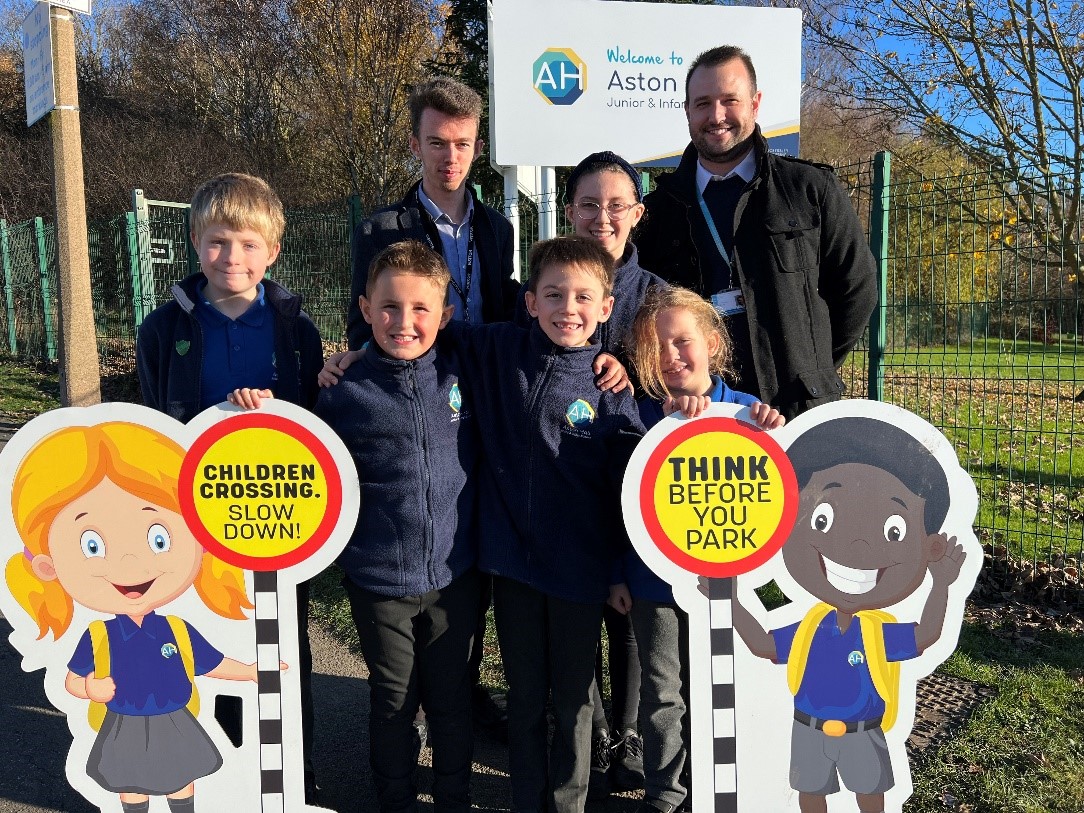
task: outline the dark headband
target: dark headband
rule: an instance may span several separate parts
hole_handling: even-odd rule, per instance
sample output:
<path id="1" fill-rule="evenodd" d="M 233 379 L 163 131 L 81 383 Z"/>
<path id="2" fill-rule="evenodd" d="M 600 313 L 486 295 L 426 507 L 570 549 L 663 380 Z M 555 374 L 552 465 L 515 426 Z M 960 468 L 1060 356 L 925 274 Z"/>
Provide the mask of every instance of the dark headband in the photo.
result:
<path id="1" fill-rule="evenodd" d="M 642 202 L 642 193 L 639 174 L 627 161 L 617 154 L 611 151 L 603 151 L 590 154 L 574 167 L 567 180 L 565 198 L 566 203 L 572 203 L 572 194 L 581 178 L 585 175 L 599 170 L 608 165 L 616 166 L 626 173 L 631 180 L 637 202 Z"/>

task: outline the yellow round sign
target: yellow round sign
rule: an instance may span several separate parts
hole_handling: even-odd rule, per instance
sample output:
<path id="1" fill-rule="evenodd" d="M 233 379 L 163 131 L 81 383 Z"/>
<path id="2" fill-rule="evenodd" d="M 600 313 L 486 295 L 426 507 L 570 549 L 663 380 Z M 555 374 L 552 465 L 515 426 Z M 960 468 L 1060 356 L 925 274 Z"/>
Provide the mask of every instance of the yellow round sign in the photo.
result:
<path id="1" fill-rule="evenodd" d="M 182 511 L 203 545 L 223 560 L 253 570 L 276 570 L 298 563 L 326 541 L 338 514 L 342 495 L 337 470 L 323 443 L 302 427 L 279 416 L 247 414 L 221 422 L 199 437 L 186 456 L 181 475 Z"/>
<path id="2" fill-rule="evenodd" d="M 779 445 L 765 433 L 730 418 L 711 418 L 687 423 L 665 437 L 649 458 L 641 485 L 641 505 L 647 529 L 653 541 L 667 557 L 684 568 L 705 576 L 724 577 L 746 572 L 765 562 L 784 544 L 797 512 L 797 489 L 793 469 Z"/>

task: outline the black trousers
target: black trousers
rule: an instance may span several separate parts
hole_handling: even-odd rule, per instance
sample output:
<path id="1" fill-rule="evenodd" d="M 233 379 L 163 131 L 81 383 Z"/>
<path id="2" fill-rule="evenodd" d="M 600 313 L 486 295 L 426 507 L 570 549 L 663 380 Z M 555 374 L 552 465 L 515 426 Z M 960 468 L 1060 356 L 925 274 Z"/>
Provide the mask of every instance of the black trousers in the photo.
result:
<path id="1" fill-rule="evenodd" d="M 418 596 L 391 598 L 362 589 L 346 578 L 344 582 L 362 651 L 370 673 L 370 761 L 381 812 L 416 811 L 417 795 L 412 745 L 414 734 L 411 725 L 420 701 L 426 711 L 433 754 L 433 793 L 435 810 L 450 813 L 470 810 L 469 788 L 473 749 L 471 717 L 469 656 L 477 618 L 479 595 L 479 576 L 473 569 L 443 588 Z"/>
<path id="2" fill-rule="evenodd" d="M 590 767 L 592 701 L 591 690 L 594 678 L 594 658 L 601 627 L 602 603 L 577 603 L 553 597 L 511 579 L 494 576 L 494 603 L 496 628 L 508 685 L 509 768 L 514 811 L 541 813 L 547 809 L 562 813 L 582 813 L 585 805 Z M 547 698 L 552 694 L 554 729 L 547 767 Z"/>

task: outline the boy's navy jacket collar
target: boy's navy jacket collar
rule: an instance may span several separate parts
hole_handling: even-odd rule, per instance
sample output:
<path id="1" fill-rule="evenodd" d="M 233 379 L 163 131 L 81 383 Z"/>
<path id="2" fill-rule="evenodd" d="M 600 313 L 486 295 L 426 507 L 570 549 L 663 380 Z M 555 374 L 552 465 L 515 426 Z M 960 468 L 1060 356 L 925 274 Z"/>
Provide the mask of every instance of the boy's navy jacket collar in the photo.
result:
<path id="1" fill-rule="evenodd" d="M 541 355 L 553 355 L 573 357 L 577 354 L 584 354 L 584 357 L 592 361 L 602 350 L 602 346 L 593 341 L 587 345 L 575 347 L 567 347 L 557 344 L 550 339 L 535 318 L 529 328 L 529 337 L 531 349 Z"/>
<path id="2" fill-rule="evenodd" d="M 365 346 L 361 355 L 355 363 L 361 363 L 370 371 L 379 375 L 392 374 L 422 365 L 432 365 L 436 359 L 435 345 L 420 356 L 412 360 L 397 359 L 388 355 L 375 344 L 375 340 L 370 340 Z"/>
<path id="3" fill-rule="evenodd" d="M 266 276 L 262 282 L 266 304 L 271 305 L 282 315 L 288 317 L 295 317 L 301 312 L 302 296 L 291 292 Z M 201 296 L 200 283 L 206 279 L 202 272 L 195 272 L 172 286 L 171 292 L 175 300 L 185 313 L 192 314 Z"/>

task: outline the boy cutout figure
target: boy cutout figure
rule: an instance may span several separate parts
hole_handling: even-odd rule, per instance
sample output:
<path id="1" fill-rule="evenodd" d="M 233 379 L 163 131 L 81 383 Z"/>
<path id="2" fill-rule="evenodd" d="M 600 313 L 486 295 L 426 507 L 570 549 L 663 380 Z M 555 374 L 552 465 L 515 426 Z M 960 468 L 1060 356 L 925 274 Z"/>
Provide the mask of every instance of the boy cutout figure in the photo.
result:
<path id="1" fill-rule="evenodd" d="M 825 813 L 829 795 L 839 792 L 841 779 L 863 813 L 885 811 L 885 795 L 896 783 L 886 734 L 897 720 L 901 695 L 901 662 L 919 657 L 945 635 L 951 588 L 968 558 L 965 543 L 944 531 L 952 497 L 950 478 L 933 447 L 886 419 L 847 415 L 820 422 L 801 433 L 787 448 L 800 491 L 797 520 L 781 554 L 789 576 L 818 602 L 798 622 L 767 631 L 735 597 L 733 604 L 733 625 L 752 654 L 787 667 L 787 685 L 794 699 L 789 779 L 803 813 Z M 887 611 L 920 591 L 929 573 L 931 585 L 918 621 L 898 620 Z M 958 629 L 962 598 L 953 604 L 953 639 Z M 863 412 L 884 411 L 882 405 L 865 405 Z M 913 685 L 903 697 L 914 697 Z"/>

